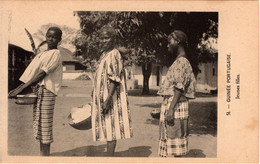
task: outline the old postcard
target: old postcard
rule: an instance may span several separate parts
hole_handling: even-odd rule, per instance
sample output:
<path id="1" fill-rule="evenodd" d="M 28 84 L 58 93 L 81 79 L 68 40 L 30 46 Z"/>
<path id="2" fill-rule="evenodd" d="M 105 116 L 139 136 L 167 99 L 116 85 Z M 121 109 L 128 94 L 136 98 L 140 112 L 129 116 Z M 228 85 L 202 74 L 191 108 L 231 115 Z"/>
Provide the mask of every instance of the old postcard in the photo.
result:
<path id="1" fill-rule="evenodd" d="M 259 14 L 259 1 L 253 1 L 54 1 L 2 1 L 1 6 L 1 34 L 0 38 L 2 70 L 0 75 L 1 89 L 1 117 L 0 162 L 6 163 L 171 163 L 259 163 Z"/>

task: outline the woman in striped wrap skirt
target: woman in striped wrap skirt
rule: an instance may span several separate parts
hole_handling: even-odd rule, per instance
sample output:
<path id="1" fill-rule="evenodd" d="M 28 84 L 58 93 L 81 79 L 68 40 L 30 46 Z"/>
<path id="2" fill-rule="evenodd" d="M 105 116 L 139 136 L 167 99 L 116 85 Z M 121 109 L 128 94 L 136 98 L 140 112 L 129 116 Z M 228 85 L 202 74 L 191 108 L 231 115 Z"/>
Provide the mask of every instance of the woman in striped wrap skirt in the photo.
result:
<path id="1" fill-rule="evenodd" d="M 9 92 L 9 97 L 14 97 L 31 86 L 35 89 L 33 89 L 38 98 L 33 108 L 33 127 L 34 135 L 35 139 L 39 140 L 40 144 L 40 152 L 42 156 L 49 156 L 50 152 L 50 145 L 53 141 L 53 132 L 52 134 L 53 119 L 55 100 L 56 95 L 60 88 L 62 80 L 62 62 L 61 55 L 57 47 L 58 44 L 61 40 L 62 35 L 62 31 L 57 27 L 50 27 L 46 34 L 46 42 L 48 46 L 47 50 L 36 55 L 32 61 L 26 69 L 20 79 L 23 83 L 15 89 Z"/>
<path id="2" fill-rule="evenodd" d="M 189 104 L 188 99 L 194 98 L 195 90 L 195 85 L 196 81 L 190 63 L 187 59 L 185 50 L 187 45 L 187 38 L 186 34 L 181 31 L 176 30 L 168 36 L 168 49 L 172 54 L 176 55 L 176 59 L 169 69 L 163 82 L 158 92 L 159 95 L 163 96 L 163 101 L 161 106 L 161 110 L 159 128 L 160 135 L 159 142 L 159 150 L 158 152 L 160 157 L 174 156 L 176 157 L 185 155 L 188 151 L 188 130 L 189 108 Z"/>
<path id="3" fill-rule="evenodd" d="M 93 141 L 107 141 L 107 156 L 113 156 L 115 151 L 116 144 L 116 140 L 127 138 L 131 138 L 133 134 L 132 130 L 130 114 L 127 96 L 126 79 L 123 65 L 123 61 L 119 51 L 114 48 L 115 30 L 110 26 L 106 26 L 101 29 L 100 37 L 103 53 L 97 63 L 92 95 L 92 123 Z"/>

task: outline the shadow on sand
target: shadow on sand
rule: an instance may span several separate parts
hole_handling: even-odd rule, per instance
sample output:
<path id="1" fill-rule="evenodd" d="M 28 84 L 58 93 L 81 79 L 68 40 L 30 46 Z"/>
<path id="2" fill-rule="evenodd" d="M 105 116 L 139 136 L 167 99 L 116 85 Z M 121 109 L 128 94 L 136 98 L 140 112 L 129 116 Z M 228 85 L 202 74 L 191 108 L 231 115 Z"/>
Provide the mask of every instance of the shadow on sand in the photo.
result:
<path id="1" fill-rule="evenodd" d="M 217 134 L 217 102 L 190 102 L 189 117 L 190 115 L 189 124 L 189 130 L 190 134 L 210 134 L 214 136 L 218 135 Z M 159 103 L 155 103 L 151 104 L 144 104 L 136 105 L 142 107 L 147 107 L 157 109 L 155 108 L 160 108 L 161 104 Z M 145 123 L 148 124 L 159 125 L 159 120 L 151 117 L 147 119 Z"/>
<path id="2" fill-rule="evenodd" d="M 73 149 L 62 152 L 55 152 L 50 155 L 53 156 L 77 156 L 96 157 L 105 157 L 106 155 L 106 144 L 97 146 L 90 145 L 92 146 L 86 146 Z M 152 153 L 150 149 L 152 148 L 149 146 L 139 146 L 137 147 L 132 147 L 127 150 L 119 152 L 115 152 L 115 157 L 147 157 Z"/>
<path id="3" fill-rule="evenodd" d="M 142 95 L 142 89 L 134 89 L 126 91 L 128 92 L 128 96 L 132 96 L 143 97 L 155 97 L 160 96 L 156 93 L 159 91 L 155 89 L 151 89 L 150 88 L 149 93 L 150 94 Z"/>
<path id="4" fill-rule="evenodd" d="M 198 149 L 193 149 L 189 150 L 189 151 L 186 155 L 178 157 L 169 156 L 168 158 L 205 158 L 206 156 L 203 152 L 202 150 Z"/>
<path id="5" fill-rule="evenodd" d="M 154 97 L 161 96 L 157 94 L 158 90 L 159 89 L 149 89 L 149 94 L 142 95 L 144 94 L 142 94 L 142 89 L 140 88 L 138 89 L 132 89 L 127 91 L 129 96 L 133 96 L 146 97 Z M 195 95 L 196 98 L 200 98 L 213 97 L 217 97 L 217 93 L 204 93 L 196 92 Z"/>
<path id="6" fill-rule="evenodd" d="M 78 148 L 62 152 L 56 152 L 51 154 L 51 156 L 77 156 L 96 157 L 105 157 L 106 155 L 105 149 L 106 145 L 104 144 L 105 145 L 93 146 L 94 145 L 81 147 Z M 114 158 L 115 157 L 150 157 L 148 156 L 152 153 L 150 149 L 152 148 L 148 146 L 137 146 L 139 147 L 134 147 L 127 149 L 129 150 L 119 152 L 115 152 Z M 187 155 L 181 157 L 181 158 L 190 157 L 201 158 L 205 158 L 206 156 L 201 149 L 191 149 L 188 153 Z"/>
<path id="7" fill-rule="evenodd" d="M 189 153 L 182 157 L 186 157 L 199 158 L 205 158 L 206 156 L 203 152 L 202 150 L 198 149 L 192 149 L 188 152 Z"/>

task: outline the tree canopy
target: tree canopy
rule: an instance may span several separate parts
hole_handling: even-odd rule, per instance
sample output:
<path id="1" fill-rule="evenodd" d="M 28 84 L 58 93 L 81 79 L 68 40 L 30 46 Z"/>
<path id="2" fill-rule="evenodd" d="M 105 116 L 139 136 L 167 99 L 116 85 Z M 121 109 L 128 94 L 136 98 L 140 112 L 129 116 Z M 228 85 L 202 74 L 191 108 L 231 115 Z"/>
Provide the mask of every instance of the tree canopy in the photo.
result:
<path id="1" fill-rule="evenodd" d="M 89 59 L 96 59 L 99 55 L 98 33 L 101 27 L 108 24 L 112 25 L 116 29 L 118 36 L 118 46 L 125 47 L 131 57 L 132 58 L 127 57 L 133 62 L 141 63 L 144 62 L 157 62 L 168 65 L 172 63 L 167 56 L 167 36 L 176 29 L 184 31 L 188 35 L 189 41 L 189 52 L 193 54 L 195 63 L 195 65 L 201 60 L 206 61 L 216 57 L 216 53 L 210 53 L 204 54 L 200 51 L 207 51 L 205 47 L 199 51 L 198 45 L 201 43 L 202 39 L 206 40 L 209 38 L 218 38 L 218 14 L 214 12 L 193 12 L 189 13 L 185 12 L 100 12 L 78 11 L 76 13 L 80 19 L 81 30 L 78 34 L 74 42 L 77 51 L 76 55 L 81 55 Z"/>
<path id="2" fill-rule="evenodd" d="M 174 60 L 175 56 L 169 56 L 167 49 L 167 38 L 169 34 L 175 30 L 181 30 L 187 34 L 189 42 L 189 45 L 187 50 L 189 59 L 196 75 L 198 71 L 198 63 L 210 61 L 217 59 L 217 51 L 216 47 L 208 46 L 212 39 L 217 41 L 218 33 L 218 14 L 215 12 L 108 12 L 86 11 L 78 11 L 74 13 L 79 17 L 81 29 L 73 43 L 76 47 L 76 56 L 82 56 L 86 62 L 96 61 L 100 54 L 100 50 L 98 36 L 99 30 L 105 25 L 110 24 L 117 30 L 117 47 L 122 51 L 123 57 L 128 65 L 134 63 L 142 65 L 145 84 L 148 83 L 151 72 L 151 63 L 158 63 L 163 65 L 170 66 Z M 149 89 L 149 85 L 145 90 Z"/>

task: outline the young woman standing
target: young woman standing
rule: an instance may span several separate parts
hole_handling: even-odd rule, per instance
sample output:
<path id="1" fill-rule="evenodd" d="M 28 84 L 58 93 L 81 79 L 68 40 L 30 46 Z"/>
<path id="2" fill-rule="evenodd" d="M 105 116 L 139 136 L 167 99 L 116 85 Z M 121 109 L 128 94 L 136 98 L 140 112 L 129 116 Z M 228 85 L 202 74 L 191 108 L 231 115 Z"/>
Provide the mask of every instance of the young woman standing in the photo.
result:
<path id="1" fill-rule="evenodd" d="M 106 26 L 101 29 L 100 38 L 100 42 L 103 52 L 97 64 L 97 68 L 95 76 L 94 81 L 92 96 L 92 123 L 93 141 L 107 141 L 107 156 L 113 156 L 115 151 L 116 144 L 116 140 L 127 138 L 131 138 L 133 135 L 131 123 L 130 112 L 128 103 L 125 72 L 124 71 L 123 60 L 119 51 L 115 47 L 115 39 L 116 33 L 114 29 L 110 26 Z"/>
<path id="2" fill-rule="evenodd" d="M 36 55 L 32 61 L 26 69 L 20 79 L 18 79 L 24 83 L 8 93 L 10 98 L 15 97 L 25 89 L 29 87 L 35 86 L 35 93 L 37 96 L 37 100 L 33 108 L 33 125 L 34 135 L 35 139 L 39 140 L 40 144 L 40 152 L 42 156 L 49 156 L 50 152 L 50 145 L 53 141 L 53 135 L 52 131 L 53 123 L 53 118 L 55 102 L 55 98 L 61 86 L 62 78 L 62 58 L 60 53 L 57 48 L 58 44 L 61 40 L 62 36 L 62 31 L 57 27 L 50 27 L 46 34 L 46 42 L 48 46 L 47 50 Z"/>
<path id="3" fill-rule="evenodd" d="M 191 65 L 187 57 L 186 50 L 188 42 L 187 41 L 187 37 L 185 33 L 181 31 L 176 30 L 169 35 L 168 40 L 168 49 L 170 53 L 174 54 L 176 58 L 174 62 L 170 67 L 162 84 L 158 92 L 159 95 L 163 96 L 163 100 L 161 108 L 160 122 L 159 124 L 160 130 L 159 151 L 159 155 L 162 157 L 173 156 L 178 157 L 187 154 L 188 150 L 188 130 L 189 108 L 189 99 L 195 98 L 195 84 L 196 82 Z"/>

